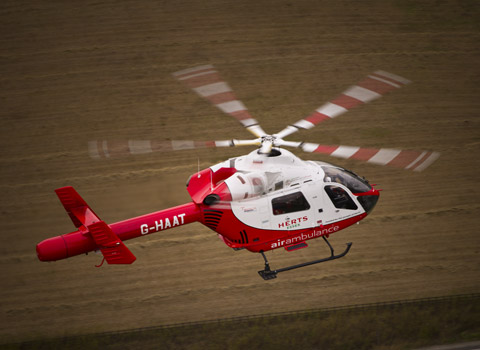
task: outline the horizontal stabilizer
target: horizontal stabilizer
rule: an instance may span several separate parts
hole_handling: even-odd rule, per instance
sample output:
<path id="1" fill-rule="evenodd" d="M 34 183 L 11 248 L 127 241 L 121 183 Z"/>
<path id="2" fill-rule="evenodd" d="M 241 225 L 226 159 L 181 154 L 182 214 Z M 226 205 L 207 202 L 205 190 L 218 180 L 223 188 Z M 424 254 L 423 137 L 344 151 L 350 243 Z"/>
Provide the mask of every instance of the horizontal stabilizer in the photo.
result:
<path id="1" fill-rule="evenodd" d="M 100 250 L 108 264 L 131 264 L 137 259 L 130 250 L 129 250 L 104 221 L 99 221 L 88 226 L 88 229 L 95 242 L 100 248 Z"/>

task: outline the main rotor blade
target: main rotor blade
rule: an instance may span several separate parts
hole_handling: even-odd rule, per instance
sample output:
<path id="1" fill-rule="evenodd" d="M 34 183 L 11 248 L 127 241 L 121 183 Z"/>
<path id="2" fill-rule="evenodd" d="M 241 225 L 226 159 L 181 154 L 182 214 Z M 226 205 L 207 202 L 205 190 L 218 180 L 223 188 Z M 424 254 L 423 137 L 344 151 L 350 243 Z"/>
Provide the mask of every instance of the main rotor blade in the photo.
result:
<path id="1" fill-rule="evenodd" d="M 324 104 L 307 117 L 293 124 L 288 126 L 277 134 L 273 135 L 279 138 L 283 138 L 301 129 L 308 129 L 312 128 L 324 120 L 331 119 L 336 117 L 359 105 L 364 104 L 376 99 L 389 92 L 410 83 L 410 81 L 394 74 L 379 70 L 368 76 L 356 85 L 349 88 L 333 100 Z"/>
<path id="2" fill-rule="evenodd" d="M 260 127 L 256 119 L 252 117 L 243 103 L 237 99 L 233 91 L 227 83 L 222 80 L 219 74 L 212 65 L 205 65 L 179 71 L 172 75 L 183 82 L 189 87 L 193 89 L 197 94 L 209 101 L 223 112 L 230 115 L 236 119 L 249 131 L 257 137 L 261 137 L 266 135 L 265 131 Z"/>
<path id="3" fill-rule="evenodd" d="M 260 145 L 260 140 L 234 140 L 212 141 L 200 141 L 178 140 L 165 141 L 145 140 L 120 140 L 115 141 L 99 140 L 88 141 L 88 146 L 90 157 L 95 159 L 104 158 L 115 158 L 130 155 L 146 154 L 147 153 L 172 151 L 192 149 L 210 148 L 217 147 L 229 147 L 249 145 Z"/>
<path id="4" fill-rule="evenodd" d="M 309 143 L 298 143 L 297 147 L 301 147 L 303 151 L 308 152 L 319 153 L 346 159 L 356 159 L 380 165 L 385 165 L 418 171 L 422 171 L 432 164 L 440 155 L 438 152 L 389 149 L 385 148 L 378 149 L 370 148 L 364 148 L 348 146 L 324 145 Z M 294 146 L 295 142 L 291 142 L 285 146 Z"/>

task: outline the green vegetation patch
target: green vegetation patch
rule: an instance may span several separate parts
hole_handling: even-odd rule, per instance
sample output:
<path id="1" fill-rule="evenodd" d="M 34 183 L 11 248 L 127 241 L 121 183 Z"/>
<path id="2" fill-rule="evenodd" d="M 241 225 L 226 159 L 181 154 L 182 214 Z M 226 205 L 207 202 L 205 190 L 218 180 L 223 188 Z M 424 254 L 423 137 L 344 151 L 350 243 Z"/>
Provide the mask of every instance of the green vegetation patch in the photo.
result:
<path id="1" fill-rule="evenodd" d="M 473 295 L 419 300 L 307 311 L 289 314 L 253 317 L 202 323 L 133 330 L 126 332 L 96 334 L 58 339 L 41 340 L 24 343 L 4 345 L 4 349 L 250 349 L 383 349 L 410 349 L 422 346 L 480 340 L 480 294 Z"/>

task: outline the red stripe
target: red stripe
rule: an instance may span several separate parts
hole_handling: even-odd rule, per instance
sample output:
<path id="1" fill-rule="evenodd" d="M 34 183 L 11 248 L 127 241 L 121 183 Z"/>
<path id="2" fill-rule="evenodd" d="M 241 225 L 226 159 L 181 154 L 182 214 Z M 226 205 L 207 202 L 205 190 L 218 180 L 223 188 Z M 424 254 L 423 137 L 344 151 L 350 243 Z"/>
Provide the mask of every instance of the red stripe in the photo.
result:
<path id="1" fill-rule="evenodd" d="M 389 165 L 397 167 L 404 168 L 406 167 L 414 161 L 421 153 L 417 151 L 401 151 L 395 158 L 391 160 L 388 164 Z"/>
<path id="2" fill-rule="evenodd" d="M 405 85 L 404 83 L 393 79 L 386 76 L 381 75 L 376 73 L 371 74 L 371 75 L 379 78 L 382 79 L 389 81 L 398 85 L 404 86 Z"/>
<path id="3" fill-rule="evenodd" d="M 222 103 L 227 102 L 233 101 L 237 99 L 234 93 L 230 91 L 226 92 L 220 93 L 206 97 L 206 99 L 210 101 L 214 105 Z"/>
<path id="4" fill-rule="evenodd" d="M 191 79 L 182 80 L 185 84 L 191 88 L 195 88 L 210 84 L 219 82 L 223 82 L 220 77 L 216 72 L 212 72 L 212 74 L 208 74 L 190 78 Z"/>
<path id="5" fill-rule="evenodd" d="M 216 147 L 215 142 L 216 141 L 205 141 L 205 147 Z"/>
<path id="6" fill-rule="evenodd" d="M 323 145 L 319 145 L 313 152 L 315 153 L 330 154 L 334 152 L 339 146 L 333 146 Z"/>
<path id="7" fill-rule="evenodd" d="M 327 119 L 331 119 L 329 117 L 323 114 L 316 111 L 311 114 L 311 115 L 304 119 L 311 123 L 315 125 Z"/>
<path id="8" fill-rule="evenodd" d="M 367 78 L 356 85 L 378 93 L 380 94 L 384 94 L 397 88 L 391 85 L 372 78 Z"/>
<path id="9" fill-rule="evenodd" d="M 426 161 L 432 154 L 432 152 L 427 152 L 413 167 L 412 169 L 411 167 L 412 170 L 415 169 Z"/>
<path id="10" fill-rule="evenodd" d="M 238 120 L 243 120 L 253 118 L 247 110 L 243 110 L 241 111 L 237 111 L 229 114 L 231 115 Z"/>
<path id="11" fill-rule="evenodd" d="M 194 141 L 193 144 L 194 144 L 194 148 L 203 148 L 207 147 L 207 142 L 203 141 Z"/>
<path id="12" fill-rule="evenodd" d="M 107 151 L 110 157 L 114 158 L 115 157 L 119 157 L 124 156 L 130 154 L 130 150 L 129 148 L 128 141 L 112 141 L 107 143 Z M 100 148 L 102 154 L 104 155 L 102 144 L 99 144 L 99 150 Z"/>
<path id="13" fill-rule="evenodd" d="M 330 102 L 332 103 L 340 106 L 346 109 L 350 109 L 360 104 L 363 104 L 363 102 L 359 100 L 349 96 L 342 94 L 332 101 Z"/>
<path id="14" fill-rule="evenodd" d="M 360 160 L 367 161 L 373 157 L 377 152 L 378 154 L 379 149 L 361 148 L 354 154 L 349 158 Z"/>
<path id="15" fill-rule="evenodd" d="M 151 141 L 151 147 L 153 152 L 160 151 L 169 151 L 173 150 L 171 141 L 157 141 L 153 140 L 155 141 Z"/>

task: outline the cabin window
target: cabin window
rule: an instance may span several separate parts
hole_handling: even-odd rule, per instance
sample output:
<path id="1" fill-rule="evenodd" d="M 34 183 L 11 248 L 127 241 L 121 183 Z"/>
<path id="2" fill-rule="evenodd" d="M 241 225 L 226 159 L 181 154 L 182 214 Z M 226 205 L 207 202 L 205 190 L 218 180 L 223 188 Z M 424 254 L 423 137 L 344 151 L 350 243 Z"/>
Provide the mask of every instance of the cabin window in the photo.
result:
<path id="1" fill-rule="evenodd" d="M 356 210 L 358 208 L 354 201 L 344 189 L 340 187 L 336 186 L 325 186 L 325 190 L 331 200 L 336 208 L 341 209 Z"/>
<path id="2" fill-rule="evenodd" d="M 302 211 L 310 209 L 310 206 L 304 196 L 301 192 L 296 192 L 290 194 L 279 197 L 272 199 L 272 206 L 274 215 L 278 215 Z"/>

